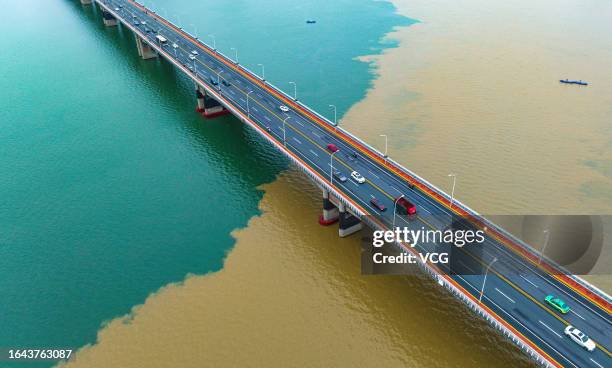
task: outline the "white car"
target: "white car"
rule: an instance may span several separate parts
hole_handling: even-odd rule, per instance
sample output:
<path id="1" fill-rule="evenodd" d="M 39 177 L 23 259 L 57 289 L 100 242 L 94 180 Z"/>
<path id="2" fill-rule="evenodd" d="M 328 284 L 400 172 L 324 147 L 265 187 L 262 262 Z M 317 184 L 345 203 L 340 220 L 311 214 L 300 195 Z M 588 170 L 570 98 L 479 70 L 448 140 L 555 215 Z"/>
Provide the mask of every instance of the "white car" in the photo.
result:
<path id="1" fill-rule="evenodd" d="M 199 55 L 198 51 L 194 50 L 190 53 L 197 56 L 198 55 Z"/>
<path id="2" fill-rule="evenodd" d="M 286 112 L 285 113 L 289 111 L 289 108 L 288 107 L 284 105 L 280 105 L 279 108 L 282 112 Z"/>
<path id="3" fill-rule="evenodd" d="M 189 59 L 194 60 L 196 59 L 196 56 L 195 55 L 191 55 L 190 53 L 189 58 Z"/>
<path id="4" fill-rule="evenodd" d="M 586 335 L 582 332 L 573 326 L 570 325 L 565 328 L 564 333 L 572 339 L 576 343 L 590 352 L 594 351 L 596 346 L 594 342 Z"/>
<path id="5" fill-rule="evenodd" d="M 173 48 L 177 49 L 179 47 L 178 44 L 174 43 L 172 45 Z"/>
<path id="6" fill-rule="evenodd" d="M 351 174 L 351 177 L 356 181 L 361 184 L 365 182 L 365 178 L 359 173 L 357 171 L 353 171 Z"/>

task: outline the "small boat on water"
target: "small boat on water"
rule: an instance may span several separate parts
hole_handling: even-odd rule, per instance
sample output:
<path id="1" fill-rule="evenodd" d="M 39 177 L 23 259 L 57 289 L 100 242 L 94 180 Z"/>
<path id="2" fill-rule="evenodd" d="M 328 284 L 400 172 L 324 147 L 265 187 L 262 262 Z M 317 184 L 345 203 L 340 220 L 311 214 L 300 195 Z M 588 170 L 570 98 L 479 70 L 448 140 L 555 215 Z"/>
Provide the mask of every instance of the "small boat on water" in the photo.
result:
<path id="1" fill-rule="evenodd" d="M 576 81 L 577 80 L 573 80 L 563 79 L 565 80 L 560 80 L 561 83 L 567 84 L 571 84 L 582 85 L 587 86 L 589 84 L 586 82 L 584 82 L 580 80 Z"/>
<path id="2" fill-rule="evenodd" d="M 316 20 L 306 20 L 306 23 L 309 24 L 315 24 L 316 22 Z"/>

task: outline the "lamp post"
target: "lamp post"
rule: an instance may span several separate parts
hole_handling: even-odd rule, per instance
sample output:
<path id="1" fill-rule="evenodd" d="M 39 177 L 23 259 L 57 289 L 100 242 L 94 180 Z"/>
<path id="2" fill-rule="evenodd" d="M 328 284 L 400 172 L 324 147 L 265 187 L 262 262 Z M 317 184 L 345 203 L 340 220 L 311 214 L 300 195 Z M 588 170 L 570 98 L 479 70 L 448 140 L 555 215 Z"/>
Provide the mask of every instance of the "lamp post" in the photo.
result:
<path id="1" fill-rule="evenodd" d="M 231 50 L 234 50 L 235 54 L 235 64 L 237 65 L 239 64 L 238 59 L 238 51 L 237 49 L 232 47 Z"/>
<path id="2" fill-rule="evenodd" d="M 294 86 L 294 100 L 297 101 L 297 86 L 295 82 L 291 81 L 288 83 L 291 84 Z"/>
<path id="3" fill-rule="evenodd" d="M 399 200 L 404 197 L 403 193 L 401 196 L 397 198 L 394 202 L 393 219 L 393 223 L 392 227 L 394 231 L 395 230 L 396 212 L 396 207 Z"/>
<path id="4" fill-rule="evenodd" d="M 283 121 L 283 144 L 286 148 L 286 121 L 291 117 L 286 117 Z"/>
<path id="5" fill-rule="evenodd" d="M 182 23 L 180 16 L 177 12 L 176 14 L 175 14 L 178 20 L 178 23 L 179 29 L 182 29 L 181 25 Z"/>
<path id="6" fill-rule="evenodd" d="M 249 91 L 246 95 L 247 112 L 247 116 L 250 117 L 249 101 L 249 97 L 250 93 L 253 93 L 253 91 Z"/>
<path id="7" fill-rule="evenodd" d="M 331 154 L 330 157 L 330 184 L 333 185 L 333 159 L 334 155 L 340 151 L 341 150 L 337 150 Z"/>
<path id="8" fill-rule="evenodd" d="M 456 181 L 456 174 L 450 173 L 452 174 L 448 174 L 448 177 L 452 177 L 453 178 L 453 182 L 452 186 L 451 195 L 450 206 L 449 206 L 452 210 L 452 206 L 454 201 L 454 193 Z M 452 216 L 452 211 L 451 214 Z"/>
<path id="9" fill-rule="evenodd" d="M 194 30 L 195 34 L 194 32 L 195 39 L 198 39 L 197 33 L 198 34 L 197 30 L 197 26 L 193 24 L 189 24 L 194 28 Z"/>
<path id="10" fill-rule="evenodd" d="M 497 258 L 494 258 L 489 264 L 486 269 L 484 277 L 483 283 L 480 294 L 479 299 L 479 303 L 481 303 L 487 278 L 487 275 L 490 268 L 497 260 Z"/>
<path id="11" fill-rule="evenodd" d="M 549 231 L 550 230 L 546 229 L 543 231 L 545 235 L 545 238 L 542 250 L 541 250 L 538 261 L 538 264 L 540 264 L 544 253 L 549 240 Z"/>
<path id="12" fill-rule="evenodd" d="M 216 51 L 216 39 L 214 35 L 210 34 L 209 37 L 211 37 L 213 41 L 213 51 Z"/>
<path id="13" fill-rule="evenodd" d="M 386 134 L 381 134 L 380 136 L 385 138 L 385 147 L 384 154 L 385 164 L 387 163 L 387 159 L 388 155 L 387 156 L 388 142 L 388 138 Z"/>
<path id="14" fill-rule="evenodd" d="M 337 125 L 337 109 L 335 105 L 331 105 L 331 104 L 328 106 L 334 110 L 334 128 L 336 131 Z"/>
<path id="15" fill-rule="evenodd" d="M 262 81 L 266 82 L 265 81 L 265 68 L 263 64 L 256 64 L 261 67 L 262 71 L 262 78 L 261 76 Z"/>
<path id="16" fill-rule="evenodd" d="M 221 90 L 220 78 L 220 74 L 223 73 L 223 70 L 220 70 L 217 74 L 217 82 L 218 90 Z"/>

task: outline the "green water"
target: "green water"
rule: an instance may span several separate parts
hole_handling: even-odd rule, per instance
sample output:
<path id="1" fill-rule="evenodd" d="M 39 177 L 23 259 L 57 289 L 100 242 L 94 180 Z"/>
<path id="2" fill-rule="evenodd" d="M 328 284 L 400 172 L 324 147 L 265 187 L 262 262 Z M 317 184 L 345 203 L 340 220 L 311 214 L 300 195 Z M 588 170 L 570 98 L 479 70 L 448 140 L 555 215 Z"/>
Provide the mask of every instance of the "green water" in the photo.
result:
<path id="1" fill-rule="evenodd" d="M 101 323 L 128 312 L 165 284 L 180 281 L 189 273 L 202 274 L 220 269 L 233 241 L 229 232 L 244 225 L 256 213 L 261 194 L 256 187 L 271 180 L 288 165 L 284 158 L 231 116 L 207 122 L 194 112 L 193 86 L 167 63 L 157 60 L 143 61 L 138 57 L 133 37 L 127 29 L 103 27 L 99 11 L 76 0 L 0 0 L 3 9 L 11 9 L 0 24 L 4 47 L 0 53 L 0 291 L 0 347 L 77 347 L 94 342 Z M 353 60 L 356 56 L 375 53 L 394 44 L 380 41 L 384 34 L 410 21 L 395 15 L 392 5 L 378 1 L 229 1 L 162 0 L 144 3 L 181 20 L 185 24 L 194 24 L 202 35 L 215 33 L 218 48 L 230 54 L 230 47 L 238 47 L 241 63 L 257 71 L 257 63 L 265 63 L 267 79 L 289 91 L 288 81 L 297 81 L 299 98 L 328 115 L 328 104 L 337 104 L 339 115 L 362 98 L 373 76 L 368 65 Z M 317 25 L 305 25 L 306 18 L 318 19 Z"/>

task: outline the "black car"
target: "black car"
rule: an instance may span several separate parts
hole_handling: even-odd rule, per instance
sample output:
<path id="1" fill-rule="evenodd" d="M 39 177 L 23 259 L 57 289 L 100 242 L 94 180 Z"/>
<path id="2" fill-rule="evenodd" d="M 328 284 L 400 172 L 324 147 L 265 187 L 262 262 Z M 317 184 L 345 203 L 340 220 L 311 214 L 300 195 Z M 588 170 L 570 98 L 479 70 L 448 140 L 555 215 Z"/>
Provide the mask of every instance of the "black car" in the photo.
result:
<path id="1" fill-rule="evenodd" d="M 215 86 L 219 85 L 218 84 L 217 80 L 213 77 L 211 76 L 209 79 L 211 84 Z"/>
<path id="2" fill-rule="evenodd" d="M 370 203 L 374 206 L 379 210 L 383 212 L 386 211 L 386 207 L 375 198 L 371 198 L 373 199 L 370 199 Z"/>
<path id="3" fill-rule="evenodd" d="M 223 78 L 222 83 L 223 85 L 228 87 L 231 86 L 231 83 L 227 81 L 224 79 Z"/>
<path id="4" fill-rule="evenodd" d="M 333 175 L 338 181 L 342 182 L 346 182 L 347 181 L 347 177 L 343 175 L 340 171 L 336 170 L 333 171 Z"/>

